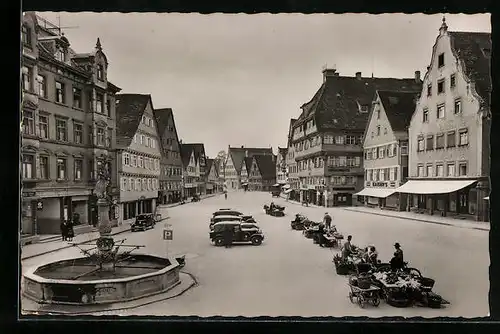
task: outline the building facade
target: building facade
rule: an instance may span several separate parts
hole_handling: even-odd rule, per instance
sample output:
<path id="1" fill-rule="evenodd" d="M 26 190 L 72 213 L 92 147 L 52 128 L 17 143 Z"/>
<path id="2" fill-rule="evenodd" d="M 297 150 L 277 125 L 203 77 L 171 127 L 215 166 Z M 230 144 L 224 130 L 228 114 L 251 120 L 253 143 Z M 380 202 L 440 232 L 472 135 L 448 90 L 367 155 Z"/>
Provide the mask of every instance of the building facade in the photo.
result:
<path id="1" fill-rule="evenodd" d="M 182 174 L 183 167 L 180 150 L 180 145 L 173 113 L 172 108 L 154 109 L 155 118 L 158 125 L 158 132 L 160 136 L 160 144 L 162 156 L 160 164 L 160 176 L 159 199 L 159 204 L 167 204 L 179 202 L 183 197 Z"/>
<path id="2" fill-rule="evenodd" d="M 290 186 L 288 190 L 287 188 L 285 191 L 287 198 L 297 201 L 300 201 L 300 186 L 298 172 L 297 163 L 295 160 L 295 147 L 292 143 L 293 131 L 293 126 L 297 119 L 291 119 L 290 122 L 288 135 L 287 142 L 287 154 L 286 158 L 287 172 L 287 187 Z"/>
<path id="3" fill-rule="evenodd" d="M 113 148 L 115 132 L 115 123 L 114 96 L 120 89 L 107 80 L 108 62 L 99 40 L 91 53 L 76 53 L 70 46 L 69 40 L 62 35 L 59 27 L 39 17 L 33 12 L 23 13 L 22 24 L 22 145 L 21 149 L 22 215 L 21 231 L 23 238 L 32 238 L 34 242 L 39 234 L 59 234 L 61 221 L 72 220 L 75 225 L 75 234 L 87 232 L 98 222 L 96 200 L 93 192 L 97 167 L 101 165 L 107 168 L 110 174 L 116 174 L 116 166 L 113 162 Z M 108 190 L 113 197 L 117 186 L 113 182 Z M 112 223 L 116 223 L 113 206 L 109 213 Z"/>
<path id="4" fill-rule="evenodd" d="M 243 183 L 248 183 L 247 182 L 248 176 L 248 171 L 243 168 L 244 162 L 245 157 L 250 158 L 256 155 L 273 155 L 272 148 L 247 148 L 243 146 L 239 148 L 229 146 L 226 160 L 224 173 L 225 177 L 225 185 L 228 190 L 234 190 L 243 189 Z M 243 182 L 242 181 L 242 169 L 243 173 L 247 173 L 247 175 L 243 174 Z"/>
<path id="5" fill-rule="evenodd" d="M 490 190 L 489 178 L 490 172 L 489 160 L 490 154 L 489 142 L 490 138 L 491 114 L 489 103 L 491 91 L 490 69 L 491 35 L 487 33 L 463 32 L 449 32 L 444 20 L 433 49 L 430 65 L 425 76 L 421 95 L 410 124 L 409 133 L 410 174 L 408 182 L 397 190 L 408 194 L 408 210 L 448 216 L 454 215 L 484 221 L 489 219 L 488 195 Z"/>
<path id="6" fill-rule="evenodd" d="M 361 201 L 366 205 L 400 211 L 406 209 L 406 194 L 396 192 L 397 188 L 407 181 L 408 173 L 408 129 L 420 91 L 408 92 L 377 91 L 374 101 L 365 133 L 363 146 L 364 152 L 364 189 L 355 195 L 363 197 Z"/>
<path id="7" fill-rule="evenodd" d="M 362 163 L 363 151 L 363 137 L 372 100 L 376 90 L 415 90 L 421 88 L 421 81 L 414 78 L 406 79 L 363 77 L 359 71 L 354 77 L 340 76 L 335 69 L 324 69 L 323 74 L 323 84 L 311 100 L 301 107 L 302 113 L 293 126 L 293 131 L 291 143 L 294 147 L 300 185 L 300 200 L 328 206 L 344 206 L 353 204 L 352 195 L 363 189 L 364 175 Z"/>
<path id="8" fill-rule="evenodd" d="M 287 183 L 287 178 L 288 170 L 286 162 L 287 153 L 287 149 L 278 147 L 278 152 L 276 160 L 276 182 L 282 186 L 285 186 Z"/>
<path id="9" fill-rule="evenodd" d="M 272 187 L 276 182 L 275 155 L 255 155 L 251 158 L 248 180 L 248 189 L 252 191 L 271 191 Z"/>
<path id="10" fill-rule="evenodd" d="M 116 96 L 117 130 L 116 159 L 118 167 L 117 179 L 119 180 L 120 188 L 119 205 L 121 213 L 119 223 L 132 223 L 136 216 L 143 213 L 155 213 L 156 209 L 159 186 L 161 151 L 160 137 L 158 133 L 158 127 L 153 112 L 153 105 L 150 95 L 134 94 L 120 94 Z"/>
<path id="11" fill-rule="evenodd" d="M 187 197 L 191 197 L 196 194 L 201 195 L 206 194 L 206 189 L 204 179 L 206 167 L 206 160 L 204 148 L 204 145 L 199 143 L 191 144 L 181 144 L 181 154 L 183 166 L 183 174 L 184 196 Z"/>
<path id="12" fill-rule="evenodd" d="M 206 162 L 206 171 L 205 175 L 206 175 L 205 179 L 206 189 L 206 194 L 214 194 L 218 192 L 218 169 L 214 159 L 207 159 Z"/>

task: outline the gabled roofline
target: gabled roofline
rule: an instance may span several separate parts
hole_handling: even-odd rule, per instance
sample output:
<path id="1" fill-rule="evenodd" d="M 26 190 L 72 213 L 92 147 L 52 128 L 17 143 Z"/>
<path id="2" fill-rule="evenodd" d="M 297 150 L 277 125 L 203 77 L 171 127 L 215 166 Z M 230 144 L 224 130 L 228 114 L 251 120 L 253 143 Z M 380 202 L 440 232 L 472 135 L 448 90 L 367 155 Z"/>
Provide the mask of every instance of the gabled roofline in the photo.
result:
<path id="1" fill-rule="evenodd" d="M 367 119 L 367 123 L 364 130 L 363 135 L 363 147 L 365 146 L 365 142 L 367 137 L 367 134 L 370 123 L 373 116 L 374 109 L 375 107 L 374 102 L 379 101 L 381 102 L 381 100 L 378 94 L 379 90 L 376 90 L 374 96 L 374 97 L 372 100 L 372 105 Z"/>

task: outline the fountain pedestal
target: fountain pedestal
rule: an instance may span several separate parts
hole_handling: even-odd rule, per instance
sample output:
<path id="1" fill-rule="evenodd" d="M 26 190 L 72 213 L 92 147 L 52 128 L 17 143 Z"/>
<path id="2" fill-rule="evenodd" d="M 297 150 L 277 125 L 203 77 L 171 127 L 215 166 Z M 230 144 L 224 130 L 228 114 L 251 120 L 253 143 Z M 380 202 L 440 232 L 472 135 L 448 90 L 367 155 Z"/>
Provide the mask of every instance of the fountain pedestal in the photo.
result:
<path id="1" fill-rule="evenodd" d="M 101 270 L 110 271 L 114 271 L 115 258 L 115 254 L 113 248 L 115 244 L 113 238 L 111 234 L 112 229 L 109 220 L 109 206 L 108 201 L 104 198 L 100 198 L 97 203 L 98 208 L 99 220 L 99 230 L 100 236 L 96 243 L 98 251 L 99 263 Z"/>

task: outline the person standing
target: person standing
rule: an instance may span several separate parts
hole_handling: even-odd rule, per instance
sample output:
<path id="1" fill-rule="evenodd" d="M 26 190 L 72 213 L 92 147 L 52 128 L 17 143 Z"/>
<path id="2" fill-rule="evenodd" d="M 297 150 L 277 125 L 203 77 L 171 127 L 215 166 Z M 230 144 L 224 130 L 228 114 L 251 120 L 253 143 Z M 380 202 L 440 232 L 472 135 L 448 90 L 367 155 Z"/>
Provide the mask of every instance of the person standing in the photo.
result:
<path id="1" fill-rule="evenodd" d="M 397 241 L 394 245 L 395 249 L 394 255 L 390 262 L 393 269 L 399 269 L 403 268 L 404 264 L 403 249 L 402 251 L 401 246 Z"/>
<path id="2" fill-rule="evenodd" d="M 74 236 L 73 221 L 71 220 L 70 219 L 67 223 L 67 239 L 71 242 Z"/>
<path id="3" fill-rule="evenodd" d="M 67 224 L 65 220 L 62 220 L 60 226 L 61 233 L 62 237 L 62 241 L 66 241 L 67 239 Z"/>
<path id="4" fill-rule="evenodd" d="M 348 260 L 347 259 L 352 253 L 352 247 L 351 243 L 352 237 L 353 236 L 349 235 L 346 242 L 344 243 L 342 251 L 342 256 L 344 260 Z"/>
<path id="5" fill-rule="evenodd" d="M 332 218 L 328 213 L 329 212 L 326 212 L 324 217 L 323 221 L 328 232 L 331 228 Z"/>
<path id="6" fill-rule="evenodd" d="M 227 191 L 224 192 L 225 200 L 227 200 L 228 194 L 227 196 Z"/>
<path id="7" fill-rule="evenodd" d="M 232 245 L 232 240 L 233 230 L 232 226 L 228 225 L 226 225 L 223 233 L 224 244 L 226 248 L 230 248 Z"/>

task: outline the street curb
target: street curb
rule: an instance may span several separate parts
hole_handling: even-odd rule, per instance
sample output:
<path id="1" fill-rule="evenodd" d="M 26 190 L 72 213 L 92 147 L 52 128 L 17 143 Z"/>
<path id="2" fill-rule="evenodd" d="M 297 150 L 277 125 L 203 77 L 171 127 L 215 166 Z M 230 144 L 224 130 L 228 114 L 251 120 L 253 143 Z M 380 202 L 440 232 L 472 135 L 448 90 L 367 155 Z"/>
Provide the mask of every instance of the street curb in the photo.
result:
<path id="1" fill-rule="evenodd" d="M 422 219 L 407 217 L 403 217 L 392 215 L 374 212 L 369 212 L 363 211 L 347 208 L 343 208 L 343 210 L 360 213 L 370 214 L 375 215 L 394 218 L 410 220 L 427 223 L 432 224 L 448 226 L 461 228 L 478 230 L 490 232 L 490 229 L 483 228 L 479 227 L 469 227 L 456 225 L 448 223 L 431 221 Z"/>

